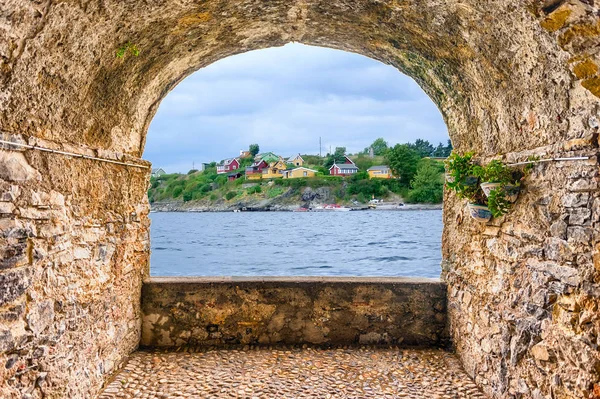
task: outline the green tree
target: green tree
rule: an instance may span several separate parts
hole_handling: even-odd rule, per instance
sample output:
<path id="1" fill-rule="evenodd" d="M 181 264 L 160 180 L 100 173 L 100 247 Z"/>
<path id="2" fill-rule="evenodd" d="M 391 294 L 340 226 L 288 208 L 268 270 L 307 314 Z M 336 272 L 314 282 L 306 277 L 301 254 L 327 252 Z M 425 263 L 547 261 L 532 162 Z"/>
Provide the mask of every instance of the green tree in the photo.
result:
<path id="1" fill-rule="evenodd" d="M 255 156 L 259 153 L 260 149 L 259 145 L 257 144 L 250 144 L 249 146 L 249 150 L 250 154 L 254 157 Z"/>
<path id="2" fill-rule="evenodd" d="M 436 157 L 445 157 L 446 149 L 446 147 L 440 142 L 433 152 L 433 156 Z"/>
<path id="3" fill-rule="evenodd" d="M 327 155 L 327 159 L 324 166 L 327 170 L 335 163 L 342 163 L 345 161 L 346 147 L 336 147 L 334 152 L 333 154 L 329 154 Z"/>
<path id="4" fill-rule="evenodd" d="M 453 149 L 453 147 L 450 139 L 448 139 L 447 142 L 446 150 L 444 156 L 446 157 L 450 156 L 451 153 Z"/>
<path id="5" fill-rule="evenodd" d="M 396 176 L 399 176 L 399 180 L 402 186 L 408 187 L 416 172 L 420 158 L 419 152 L 411 148 L 406 144 L 398 144 L 387 152 L 386 159 L 389 166 Z"/>
<path id="6" fill-rule="evenodd" d="M 417 152 L 421 158 L 431 156 L 434 151 L 434 147 L 426 140 L 418 139 L 413 143 L 409 143 L 408 145 L 409 147 Z"/>
<path id="7" fill-rule="evenodd" d="M 369 147 L 365 148 L 364 152 L 365 154 L 369 154 L 369 148 L 373 148 L 373 151 L 374 155 L 378 156 L 385 155 L 389 147 L 388 148 L 388 143 L 382 138 L 377 138 Z"/>
<path id="8" fill-rule="evenodd" d="M 412 189 L 410 192 L 409 197 L 411 201 L 421 203 L 438 203 L 442 202 L 443 196 L 443 175 L 440 171 L 439 167 L 432 161 L 423 159 L 419 164 L 417 171 L 411 183 Z"/>

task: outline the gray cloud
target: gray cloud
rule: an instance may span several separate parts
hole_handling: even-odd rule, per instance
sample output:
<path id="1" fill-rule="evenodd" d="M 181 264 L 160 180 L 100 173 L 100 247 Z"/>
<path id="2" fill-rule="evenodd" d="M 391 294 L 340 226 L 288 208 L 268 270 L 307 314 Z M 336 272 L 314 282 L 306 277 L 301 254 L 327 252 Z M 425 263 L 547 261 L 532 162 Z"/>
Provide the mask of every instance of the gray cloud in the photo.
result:
<path id="1" fill-rule="evenodd" d="M 251 143 L 258 143 L 263 151 L 272 151 L 286 157 L 299 152 L 318 154 L 319 137 L 322 137 L 324 154 L 331 147 L 346 146 L 349 152 L 360 151 L 378 137 L 383 137 L 391 144 L 413 141 L 419 137 L 435 143 L 448 140 L 447 129 L 437 108 L 415 82 L 392 67 L 359 55 L 340 51 L 297 44 L 289 44 L 283 47 L 255 51 L 223 59 L 191 75 L 176 87 L 162 102 L 149 130 L 144 156 L 156 166 L 162 167 L 169 172 L 187 172 L 194 163 L 207 162 L 237 155 Z"/>

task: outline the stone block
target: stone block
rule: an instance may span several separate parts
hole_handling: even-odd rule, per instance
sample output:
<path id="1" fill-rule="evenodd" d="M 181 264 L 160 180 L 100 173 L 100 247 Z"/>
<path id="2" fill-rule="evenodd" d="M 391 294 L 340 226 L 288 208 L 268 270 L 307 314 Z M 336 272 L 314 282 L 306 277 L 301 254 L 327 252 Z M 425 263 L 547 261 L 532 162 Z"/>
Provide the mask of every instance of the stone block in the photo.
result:
<path id="1" fill-rule="evenodd" d="M 569 216 L 568 221 L 569 225 L 584 225 L 590 223 L 591 214 L 591 210 L 586 208 L 575 208 L 569 210 Z"/>
<path id="2" fill-rule="evenodd" d="M 587 244 L 591 245 L 593 236 L 593 229 L 586 227 L 575 226 L 571 227 L 568 227 L 567 231 L 568 241 L 571 244 Z"/>
<path id="3" fill-rule="evenodd" d="M 562 202 L 564 207 L 579 207 L 586 206 L 589 200 L 590 194 L 586 192 L 582 193 L 567 193 L 563 198 Z"/>
<path id="4" fill-rule="evenodd" d="M 550 234 L 554 237 L 565 240 L 567 239 L 567 228 L 568 226 L 566 222 L 562 220 L 557 220 L 557 221 L 553 223 L 550 227 Z"/>
<path id="5" fill-rule="evenodd" d="M 10 330 L 0 330 L 0 353 L 8 351 L 14 348 L 14 340 Z"/>
<path id="6" fill-rule="evenodd" d="M 0 248 L 0 270 L 11 268 L 20 265 L 29 264 L 29 250 L 28 252 L 29 245 L 28 241 L 27 241 L 4 245 Z"/>
<path id="7" fill-rule="evenodd" d="M 544 248 L 544 252 L 547 259 L 562 262 L 572 261 L 574 256 L 569 245 L 567 241 L 559 238 L 550 238 L 545 241 Z"/>
<path id="8" fill-rule="evenodd" d="M 35 305 L 32 308 L 27 315 L 27 321 L 29 329 L 36 335 L 40 334 L 50 326 L 53 322 L 55 314 L 54 313 L 54 308 L 53 301 L 49 300 L 39 302 Z"/>
<path id="9" fill-rule="evenodd" d="M 534 358 L 541 361 L 549 361 L 550 359 L 550 354 L 547 346 L 543 343 L 539 343 L 535 345 L 529 350 Z"/>
<path id="10" fill-rule="evenodd" d="M 0 214 L 13 214 L 15 209 L 15 205 L 10 202 L 0 202 Z"/>
<path id="11" fill-rule="evenodd" d="M 0 178 L 9 181 L 20 182 L 32 180 L 41 180 L 41 176 L 40 173 L 30 166 L 22 153 L 10 151 L 0 151 Z"/>
<path id="12" fill-rule="evenodd" d="M 21 318 L 24 314 L 25 310 L 25 305 L 26 304 L 22 303 L 0 310 L 0 322 L 8 322 L 6 323 L 14 322 Z"/>
<path id="13" fill-rule="evenodd" d="M 76 249 L 75 247 L 73 254 L 75 259 L 90 259 L 91 257 L 91 252 L 89 248 L 85 247 L 77 247 Z"/>
<path id="14" fill-rule="evenodd" d="M 0 285 L 3 289 L 0 292 L 0 306 L 6 305 L 25 293 L 31 284 L 31 270 L 28 268 L 21 268 L 2 272 L 0 272 Z"/>
<path id="15" fill-rule="evenodd" d="M 581 179 L 575 179 L 569 182 L 568 186 L 568 190 L 574 193 L 581 192 L 585 192 L 596 191 L 598 188 L 598 184 L 596 180 L 592 178 L 583 178 Z"/>

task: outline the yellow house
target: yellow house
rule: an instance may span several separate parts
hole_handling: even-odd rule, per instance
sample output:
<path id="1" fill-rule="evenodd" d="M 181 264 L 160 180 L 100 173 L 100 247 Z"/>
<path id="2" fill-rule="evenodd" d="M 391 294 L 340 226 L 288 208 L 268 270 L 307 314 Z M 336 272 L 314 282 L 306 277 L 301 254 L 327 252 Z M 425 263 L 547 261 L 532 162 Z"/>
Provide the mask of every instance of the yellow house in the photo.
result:
<path id="1" fill-rule="evenodd" d="M 298 178 L 315 177 L 317 171 L 303 167 L 299 167 L 297 168 L 283 171 L 282 174 L 283 174 L 283 178 Z"/>
<path id="2" fill-rule="evenodd" d="M 386 165 L 381 165 L 377 166 L 373 166 L 367 170 L 368 173 L 370 178 L 375 178 L 388 179 L 395 178 L 390 168 Z"/>
<path id="3" fill-rule="evenodd" d="M 280 157 L 277 162 L 271 162 L 267 168 L 263 169 L 262 174 L 262 178 L 265 179 L 275 178 L 279 178 L 283 177 L 282 172 L 286 170 L 287 166 L 283 158 Z"/>
<path id="4" fill-rule="evenodd" d="M 300 154 L 295 155 L 295 156 L 288 158 L 287 163 L 289 163 L 299 167 L 303 166 L 304 162 L 304 161 Z"/>

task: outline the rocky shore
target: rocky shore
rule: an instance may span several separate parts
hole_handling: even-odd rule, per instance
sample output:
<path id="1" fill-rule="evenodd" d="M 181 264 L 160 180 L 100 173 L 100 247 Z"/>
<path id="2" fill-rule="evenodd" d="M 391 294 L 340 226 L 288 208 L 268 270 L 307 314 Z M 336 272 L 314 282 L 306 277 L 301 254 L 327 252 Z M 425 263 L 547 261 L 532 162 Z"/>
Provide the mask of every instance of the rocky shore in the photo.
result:
<path id="1" fill-rule="evenodd" d="M 153 203 L 151 206 L 151 212 L 223 212 L 246 211 L 257 211 L 261 212 L 276 211 L 297 211 L 299 208 L 312 209 L 324 203 L 308 203 L 304 202 L 284 203 L 272 200 L 264 199 L 259 201 L 245 201 L 233 202 L 219 201 L 212 203 L 193 201 L 188 202 L 176 201 Z M 443 204 L 403 204 L 396 201 L 380 204 L 374 209 L 370 209 L 366 204 L 348 206 L 353 210 L 386 211 L 404 211 L 427 210 L 442 210 Z"/>

